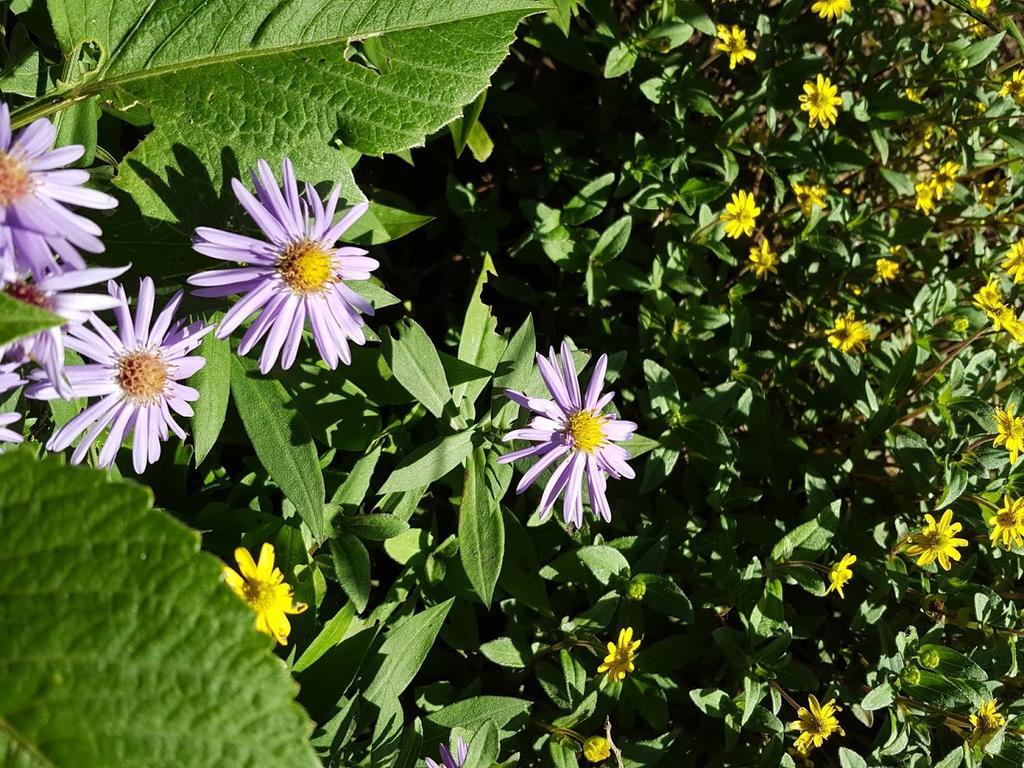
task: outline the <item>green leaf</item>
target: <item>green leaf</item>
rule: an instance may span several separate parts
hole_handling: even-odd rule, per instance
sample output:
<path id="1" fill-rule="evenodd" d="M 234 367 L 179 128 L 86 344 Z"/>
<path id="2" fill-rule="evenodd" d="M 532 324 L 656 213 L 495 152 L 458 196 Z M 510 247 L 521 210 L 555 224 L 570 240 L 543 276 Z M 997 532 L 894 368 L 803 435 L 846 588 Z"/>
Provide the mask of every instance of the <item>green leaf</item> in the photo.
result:
<path id="1" fill-rule="evenodd" d="M 55 0 L 49 6 L 57 40 L 67 61 L 76 61 L 84 43 L 98 47 L 99 60 L 93 69 L 62 90 L 26 106 L 14 114 L 15 126 L 91 96 L 100 96 L 106 110 L 148 114 L 155 128 L 120 164 L 117 184 L 135 198 L 139 210 L 118 212 L 120 221 L 160 221 L 158 250 L 174 259 L 163 270 L 199 263 L 188 251 L 188 236 L 204 216 L 209 217 L 229 176 L 238 176 L 262 157 L 275 164 L 288 155 L 295 161 L 299 178 L 314 181 L 350 179 L 347 161 L 335 143 L 375 156 L 423 144 L 425 138 L 461 115 L 463 106 L 480 95 L 506 54 L 522 15 L 545 9 L 537 0 L 463 0 L 457 3 L 414 2 L 382 3 L 377 0 L 328 0 L 320 4 L 265 0 L 230 0 L 212 5 L 202 0 L 191 0 L 155 7 L 147 0 Z M 117 239 L 121 255 L 129 251 L 136 229 L 129 225 L 109 232 L 106 240 Z M 161 263 L 156 253 L 139 254 L 148 265 Z"/>
<path id="2" fill-rule="evenodd" d="M 0 293 L 0 347 L 20 338 L 31 335 L 49 328 L 61 325 L 65 322 L 63 318 L 24 302 L 15 299 L 4 293 Z"/>
<path id="3" fill-rule="evenodd" d="M 492 641 L 480 645 L 480 652 L 488 659 L 498 665 L 511 668 L 525 668 L 528 660 L 527 654 L 520 650 L 509 637 L 500 637 Z"/>
<path id="4" fill-rule="evenodd" d="M 197 466 L 203 462 L 218 440 L 227 412 L 231 381 L 231 367 L 232 352 L 229 341 L 217 339 L 213 333 L 207 333 L 196 353 L 205 359 L 205 364 L 192 378 L 190 383 L 200 394 L 199 399 L 193 404 L 192 430 L 195 452 L 195 462 Z"/>
<path id="5" fill-rule="evenodd" d="M 428 721 L 445 728 L 461 727 L 472 731 L 487 721 L 492 721 L 501 730 L 513 719 L 529 711 L 533 704 L 530 700 L 512 697 L 494 696 L 487 695 L 474 697 L 449 705 L 427 716 Z"/>
<path id="6" fill-rule="evenodd" d="M 398 325 L 399 339 L 391 339 L 387 349 L 388 363 L 394 374 L 396 380 L 434 416 L 440 418 L 446 405 L 452 398 L 443 366 L 434 345 L 422 327 L 410 318 L 404 318 Z"/>
<path id="7" fill-rule="evenodd" d="M 442 477 L 462 463 L 472 453 L 474 429 L 470 428 L 457 433 L 432 440 L 411 453 L 403 459 L 381 487 L 378 493 L 383 494 L 422 488 Z"/>
<path id="8" fill-rule="evenodd" d="M 466 468 L 464 489 L 459 514 L 458 532 L 460 559 L 471 584 L 486 607 L 490 605 L 503 561 L 505 539 L 504 524 L 498 501 L 493 497 L 485 479 L 486 459 L 482 448 L 477 448 L 472 454 Z"/>
<path id="9" fill-rule="evenodd" d="M 870 691 L 862 700 L 861 705 L 865 710 L 872 711 L 887 708 L 894 700 L 895 694 L 891 686 L 887 683 L 883 683 Z"/>
<path id="10" fill-rule="evenodd" d="M 488 719 L 480 726 L 469 740 L 467 759 L 461 768 L 491 768 L 498 760 L 500 748 L 500 739 L 498 728 L 493 720 Z"/>
<path id="11" fill-rule="evenodd" d="M 236 408 L 258 457 L 270 476 L 294 506 L 316 541 L 323 541 L 328 532 L 324 512 L 326 491 L 317 453 L 309 428 L 301 415 L 291 407 L 289 395 L 279 381 L 260 376 L 254 361 L 233 355 L 231 366 L 231 389 Z"/>
<path id="12" fill-rule="evenodd" d="M 371 585 L 370 580 L 370 565 L 369 554 L 360 539 L 350 534 L 344 534 L 328 543 L 336 576 L 340 585 L 355 607 L 357 613 L 362 613 L 367 607 Z"/>
<path id="13" fill-rule="evenodd" d="M 337 506 L 358 508 L 363 502 L 368 492 L 372 477 L 381 453 L 381 447 L 378 445 L 367 454 L 358 460 L 342 484 L 331 497 L 330 503 Z"/>
<path id="14" fill-rule="evenodd" d="M 454 597 L 445 602 L 410 617 L 396 627 L 382 644 L 378 651 L 381 662 L 365 693 L 365 698 L 371 703 L 380 706 L 386 699 L 400 695 L 408 686 L 424 662 L 452 605 Z M 461 723 L 465 728 L 467 723 Z"/>
<path id="15" fill-rule="evenodd" d="M 366 213 L 356 221 L 344 235 L 345 241 L 364 246 L 372 246 L 390 242 L 410 233 L 433 221 L 434 217 L 411 212 L 372 201 Z"/>
<path id="16" fill-rule="evenodd" d="M 607 173 L 588 183 L 566 204 L 561 214 L 561 223 L 567 225 L 580 225 L 599 215 L 604 209 L 614 189 L 616 178 L 615 173 Z"/>
<path id="17" fill-rule="evenodd" d="M 458 359 L 489 372 L 493 372 L 507 346 L 506 340 L 496 333 L 496 322 L 489 306 L 484 304 L 481 297 L 489 276 L 497 274 L 490 256 L 485 253 L 481 271 L 473 291 L 463 324 L 458 349 Z M 487 379 L 478 380 L 456 386 L 453 391 L 453 400 L 458 406 L 464 398 L 472 404 L 486 385 Z"/>
<path id="18" fill-rule="evenodd" d="M 269 652 L 270 640 L 255 631 L 252 612 L 221 582 L 221 564 L 199 551 L 199 537 L 162 512 L 151 509 L 149 494 L 138 485 L 109 481 L 106 472 L 64 466 L 56 457 L 36 461 L 27 451 L 0 455 L 0 623 L 0 750 L 8 765 L 89 768 L 136 765 L 187 765 L 194 768 L 221 767 L 227 754 L 234 764 L 250 766 L 319 766 L 307 740 L 309 721 L 293 700 L 295 686 L 282 664 Z M 239 719 L 237 701 L 245 701 L 245 717 Z"/>
<path id="19" fill-rule="evenodd" d="M 624 249 L 630 237 L 632 225 L 632 217 L 628 215 L 619 219 L 608 227 L 600 236 L 589 257 L 590 264 L 596 267 L 603 266 L 615 259 Z"/>
<path id="20" fill-rule="evenodd" d="M 781 562 L 791 559 L 813 559 L 826 549 L 838 526 L 841 500 L 835 500 L 827 505 L 815 518 L 804 523 L 788 533 L 776 544 L 771 553 L 771 559 L 777 562 Z"/>
<path id="21" fill-rule="evenodd" d="M 292 671 L 297 674 L 312 666 L 330 650 L 343 640 L 355 616 L 356 610 L 354 603 L 349 601 L 330 619 L 326 622 L 320 632 L 298 659 L 293 666 Z"/>
<path id="22" fill-rule="evenodd" d="M 505 429 L 514 422 L 519 411 L 519 406 L 505 397 L 504 390 L 508 389 L 524 391 L 533 378 L 536 348 L 536 340 L 532 315 L 529 315 L 511 339 L 495 369 L 492 396 L 492 422 L 500 429 Z"/>

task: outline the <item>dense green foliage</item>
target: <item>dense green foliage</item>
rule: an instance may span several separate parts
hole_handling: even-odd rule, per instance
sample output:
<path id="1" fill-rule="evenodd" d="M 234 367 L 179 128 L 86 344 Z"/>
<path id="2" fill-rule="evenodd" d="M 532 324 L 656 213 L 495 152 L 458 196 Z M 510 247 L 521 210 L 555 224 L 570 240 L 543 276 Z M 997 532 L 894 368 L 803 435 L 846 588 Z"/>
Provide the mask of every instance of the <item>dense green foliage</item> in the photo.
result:
<path id="1" fill-rule="evenodd" d="M 174 439 L 137 481 L 152 490 L 156 511 L 133 484 L 130 449 L 108 470 L 71 469 L 33 455 L 83 404 L 2 394 L 0 412 L 19 410 L 28 447 L 0 458 L 0 746 L 8 766 L 307 765 L 411 768 L 461 736 L 470 746 L 465 768 L 500 766 L 867 766 L 1016 768 L 1024 763 L 1024 679 L 1018 667 L 1024 507 L 1018 451 L 1024 451 L 1020 297 L 1024 268 L 1018 177 L 1024 157 L 1024 41 L 1010 0 L 857 2 L 831 20 L 810 0 L 555 0 L 368 0 L 146 3 L 129 0 L 55 0 L 10 5 L 1 85 L 17 128 L 48 114 L 59 125 L 58 144 L 84 143 L 94 185 L 118 197 L 93 264 L 131 264 L 168 296 L 213 262 L 189 247 L 195 226 L 252 232 L 229 186 L 259 159 L 294 161 L 298 176 L 371 208 L 344 236 L 382 263 L 371 280 L 351 284 L 377 311 L 350 365 L 327 370 L 308 335 L 294 367 L 263 374 L 234 338 L 204 337 L 188 441 Z M 527 462 L 500 464 L 505 434 L 528 419 L 505 389 L 548 397 L 533 356 L 568 339 L 584 384 L 603 353 L 616 411 L 639 426 L 627 443 L 637 478 L 609 480 L 610 523 L 587 511 L 582 530 L 535 514 L 545 481 L 516 496 Z M 279 660 L 179 521 L 201 533 L 201 548 L 235 568 L 235 549 L 270 544 L 297 603 Z M 52 326 L 60 319 L 0 293 L 0 344 Z M 640 641 L 634 668 L 616 682 L 597 669 L 625 627 Z M 841 707 L 812 751 L 797 749 L 809 698 Z M 834 117 L 803 108 L 821 75 L 835 86 Z M 187 296 L 189 315 L 216 323 L 230 302 Z M 737 193 L 752 194 L 757 220 L 732 232 Z M 940 541 L 946 514 L 960 527 L 957 542 Z M 610 736 L 617 751 L 587 749 L 591 737 Z M 734 60 L 715 47 L 743 32 Z"/>

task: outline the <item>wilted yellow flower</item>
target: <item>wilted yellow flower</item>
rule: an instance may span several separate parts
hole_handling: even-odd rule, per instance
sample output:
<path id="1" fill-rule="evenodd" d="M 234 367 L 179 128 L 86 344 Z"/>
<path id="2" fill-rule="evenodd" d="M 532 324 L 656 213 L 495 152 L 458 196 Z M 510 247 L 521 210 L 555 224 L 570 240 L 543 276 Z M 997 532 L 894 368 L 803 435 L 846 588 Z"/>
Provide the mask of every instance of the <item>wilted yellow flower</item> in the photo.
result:
<path id="1" fill-rule="evenodd" d="M 1003 506 L 987 520 L 992 528 L 990 535 L 991 544 L 996 545 L 1001 538 L 1003 547 L 1008 550 L 1013 546 L 1024 546 L 1024 499 L 1012 499 L 1009 494 L 1004 494 Z"/>
<path id="2" fill-rule="evenodd" d="M 876 277 L 885 282 L 891 282 L 899 276 L 900 266 L 898 262 L 883 257 L 876 260 Z"/>
<path id="3" fill-rule="evenodd" d="M 939 522 L 930 514 L 925 514 L 926 527 L 910 536 L 910 543 L 905 552 L 912 557 L 917 557 L 918 566 L 927 566 L 937 560 L 944 571 L 951 568 L 951 560 L 959 561 L 961 556 L 957 548 L 968 545 L 967 540 L 955 536 L 963 529 L 961 524 L 952 522 L 952 510 L 946 510 Z"/>
<path id="4" fill-rule="evenodd" d="M 995 700 L 987 700 L 981 704 L 977 714 L 969 716 L 972 728 L 971 743 L 978 744 L 984 742 L 1000 730 L 1006 724 L 1006 719 L 998 710 Z"/>
<path id="5" fill-rule="evenodd" d="M 806 216 L 810 216 L 814 208 L 824 209 L 826 206 L 825 196 L 827 193 L 827 188 L 822 185 L 814 183 L 803 184 L 798 182 L 792 182 L 791 187 L 797 199 L 797 202 L 802 212 Z"/>
<path id="6" fill-rule="evenodd" d="M 818 74 L 816 81 L 806 81 L 803 86 L 804 93 L 799 98 L 801 105 L 800 109 L 809 113 L 809 127 L 813 128 L 816 124 L 826 128 L 836 123 L 838 115 L 838 108 L 842 103 L 842 99 L 837 96 L 838 90 L 832 83 L 829 78 Z"/>
<path id="7" fill-rule="evenodd" d="M 306 604 L 294 602 L 292 587 L 284 582 L 284 575 L 275 565 L 274 547 L 269 543 L 263 543 L 257 565 L 247 549 L 240 547 L 234 553 L 239 569 L 239 573 L 225 565 L 224 574 L 226 584 L 256 612 L 256 629 L 271 636 L 281 645 L 286 645 L 292 628 L 286 614 L 300 614 L 306 610 Z"/>
<path id="8" fill-rule="evenodd" d="M 726 205 L 726 211 L 720 217 L 724 223 L 726 236 L 732 238 L 738 238 L 742 235 L 752 235 L 756 226 L 756 219 L 762 210 L 756 205 L 753 195 L 741 189 L 738 193 L 732 193 L 731 202 Z"/>
<path id="9" fill-rule="evenodd" d="M 746 32 L 736 25 L 730 28 L 724 25 L 717 25 L 717 34 L 718 40 L 715 44 L 714 49 L 728 54 L 730 61 L 729 68 L 734 69 L 738 64 L 755 60 L 756 56 L 753 50 L 747 47 Z"/>
<path id="10" fill-rule="evenodd" d="M 830 20 L 837 20 L 852 9 L 850 0 L 816 0 L 811 7 L 811 10 L 819 15 L 823 19 Z"/>
<path id="11" fill-rule="evenodd" d="M 779 262 L 779 256 L 771 247 L 767 240 L 762 240 L 759 246 L 752 246 L 749 251 L 749 259 L 751 263 L 751 268 L 757 278 L 762 280 L 769 272 L 777 274 L 777 266 Z"/>
<path id="12" fill-rule="evenodd" d="M 1024 448 L 1024 417 L 1014 417 L 1014 404 L 1008 404 L 1005 409 L 995 408 L 994 415 L 997 426 L 997 435 L 993 441 L 993 447 L 1004 445 L 1008 451 L 1011 465 L 1015 463 L 1020 453 Z"/>
<path id="13" fill-rule="evenodd" d="M 607 679 L 612 682 L 623 680 L 627 674 L 633 672 L 635 668 L 634 660 L 635 654 L 641 643 L 640 639 L 633 642 L 633 627 L 627 627 L 620 630 L 617 643 L 607 642 L 607 649 L 608 653 L 603 662 L 598 668 L 598 673 L 607 673 Z"/>
<path id="14" fill-rule="evenodd" d="M 599 736 L 591 736 L 584 742 L 583 749 L 583 753 L 588 762 L 597 763 L 607 759 L 611 753 L 610 744 L 606 738 Z"/>
<path id="15" fill-rule="evenodd" d="M 846 597 L 843 591 L 844 586 L 851 580 L 853 575 L 850 566 L 857 562 L 857 558 L 854 554 L 847 553 L 841 559 L 832 566 L 829 575 L 830 584 L 825 593 L 827 595 L 835 590 L 842 598 Z"/>
<path id="16" fill-rule="evenodd" d="M 871 334 L 864 322 L 856 319 L 852 309 L 844 315 L 837 318 L 834 326 L 828 333 L 828 341 L 831 346 L 845 353 L 864 352 L 866 348 L 866 342 L 871 339 Z"/>
<path id="17" fill-rule="evenodd" d="M 1006 191 L 1006 178 L 1000 176 L 978 185 L 978 198 L 980 203 L 986 206 L 990 211 L 997 207 L 1000 197 L 1004 195 Z"/>
<path id="18" fill-rule="evenodd" d="M 820 747 L 833 733 L 837 733 L 841 736 L 846 735 L 839 725 L 836 714 L 842 710 L 833 699 L 821 706 L 814 695 L 809 695 L 808 700 L 808 706 L 799 708 L 797 715 L 799 720 L 789 723 L 789 729 L 799 731 L 799 735 L 794 745 L 800 754 L 807 755 L 815 748 Z"/>
<path id="19" fill-rule="evenodd" d="M 1012 73 L 1011 79 L 1004 81 L 1000 91 L 1000 95 L 1011 97 L 1017 105 L 1024 105 L 1024 69 L 1018 69 Z"/>
<path id="20" fill-rule="evenodd" d="M 1002 266 L 1006 270 L 1016 283 L 1024 282 L 1024 239 L 1021 239 L 1012 245 L 1003 262 Z"/>

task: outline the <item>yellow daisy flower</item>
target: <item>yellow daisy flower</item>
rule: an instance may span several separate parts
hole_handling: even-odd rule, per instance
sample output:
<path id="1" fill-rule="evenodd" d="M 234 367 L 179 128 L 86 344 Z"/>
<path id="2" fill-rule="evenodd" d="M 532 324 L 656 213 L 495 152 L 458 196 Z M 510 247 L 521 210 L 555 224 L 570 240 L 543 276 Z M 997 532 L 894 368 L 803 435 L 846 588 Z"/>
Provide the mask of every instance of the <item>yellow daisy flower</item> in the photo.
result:
<path id="1" fill-rule="evenodd" d="M 799 98 L 801 105 L 801 110 L 809 113 L 809 127 L 813 128 L 816 124 L 826 128 L 836 123 L 838 115 L 838 108 L 842 103 L 842 99 L 837 96 L 838 88 L 831 83 L 830 79 L 819 74 L 816 81 L 806 81 L 803 86 L 804 93 Z"/>
<path id="2" fill-rule="evenodd" d="M 897 278 L 901 267 L 899 263 L 893 260 L 884 257 L 876 259 L 876 278 L 884 282 L 891 282 Z"/>
<path id="3" fill-rule="evenodd" d="M 981 704 L 977 713 L 969 717 L 972 728 L 971 742 L 977 744 L 985 741 L 999 731 L 1006 723 L 1006 717 L 998 712 L 998 706 L 994 700 L 987 700 Z"/>
<path id="4" fill-rule="evenodd" d="M 633 641 L 633 627 L 627 627 L 620 630 L 617 643 L 607 642 L 608 653 L 603 662 L 598 668 L 598 673 L 607 673 L 607 678 L 609 682 L 622 681 L 627 674 L 633 672 L 635 668 L 634 660 L 635 654 L 641 643 L 640 640 Z"/>
<path id="5" fill-rule="evenodd" d="M 992 528 L 990 539 L 994 547 L 1001 538 L 1003 548 L 1008 550 L 1015 546 L 1024 546 L 1024 499 L 1012 499 L 1009 494 L 1005 494 L 1002 508 L 989 518 L 988 522 Z"/>
<path id="6" fill-rule="evenodd" d="M 904 89 L 904 96 L 913 103 L 919 104 L 923 103 L 923 99 L 927 89 L 925 88 L 914 88 L 908 87 Z"/>
<path id="7" fill-rule="evenodd" d="M 811 10 L 816 13 L 823 19 L 830 21 L 840 19 L 847 12 L 852 11 L 852 6 L 850 0 L 816 0 L 811 7 Z"/>
<path id="8" fill-rule="evenodd" d="M 854 311 L 850 310 L 845 315 L 837 318 L 834 326 L 828 333 L 828 341 L 831 346 L 845 353 L 864 352 L 866 348 L 866 342 L 871 339 L 871 334 L 864 322 L 856 319 Z"/>
<path id="9" fill-rule="evenodd" d="M 729 68 L 733 69 L 739 64 L 749 61 L 754 61 L 756 57 L 754 51 L 747 47 L 746 32 L 736 25 L 730 28 L 724 25 L 716 25 L 718 41 L 715 43 L 714 50 L 728 53 L 730 61 Z"/>
<path id="10" fill-rule="evenodd" d="M 1013 279 L 1014 283 L 1024 282 L 1024 239 L 1021 239 L 1012 245 L 1003 262 L 1002 266 L 1009 274 Z"/>
<path id="11" fill-rule="evenodd" d="M 985 312 L 991 316 L 999 312 L 1004 306 L 998 282 L 995 277 L 990 277 L 988 282 L 972 296 L 973 303 Z"/>
<path id="12" fill-rule="evenodd" d="M 993 446 L 998 447 L 1004 445 L 1009 453 L 1011 465 L 1015 463 L 1020 453 L 1024 448 L 1024 417 L 1018 417 L 1014 416 L 1015 405 L 1009 403 L 1005 410 L 997 407 L 994 412 L 994 416 L 997 426 L 997 434 L 993 441 Z"/>
<path id="13" fill-rule="evenodd" d="M 837 562 L 832 567 L 829 574 L 830 584 L 825 593 L 827 595 L 834 591 L 838 593 L 842 599 L 846 597 L 843 591 L 845 585 L 852 579 L 853 575 L 850 566 L 857 562 L 857 558 L 854 554 L 847 553 Z"/>
<path id="14" fill-rule="evenodd" d="M 827 188 L 823 185 L 812 183 L 806 184 L 802 184 L 798 182 L 792 182 L 791 187 L 797 199 L 797 203 L 805 216 L 810 216 L 814 208 L 824 209 L 826 206 L 825 196 L 827 193 Z"/>
<path id="15" fill-rule="evenodd" d="M 930 181 L 915 183 L 916 200 L 915 205 L 915 209 L 921 211 L 927 215 L 935 211 L 935 199 L 934 188 Z"/>
<path id="16" fill-rule="evenodd" d="M 910 536 L 910 542 L 905 551 L 910 557 L 917 557 L 917 565 L 926 566 L 938 560 L 943 570 L 950 570 L 952 560 L 959 561 L 962 557 L 956 548 L 968 545 L 968 541 L 955 536 L 963 529 L 961 524 L 952 522 L 952 510 L 946 510 L 939 522 L 930 514 L 925 514 L 926 527 Z"/>
<path id="17" fill-rule="evenodd" d="M 789 723 L 789 729 L 801 732 L 795 743 L 796 750 L 802 755 L 807 755 L 815 748 L 821 747 L 824 742 L 835 732 L 844 737 L 845 733 L 839 724 L 836 714 L 842 710 L 833 699 L 821 706 L 814 695 L 809 695 L 808 700 L 808 706 L 799 708 L 797 715 L 799 720 Z"/>
<path id="18" fill-rule="evenodd" d="M 733 193 L 724 213 L 720 217 L 725 226 L 725 236 L 736 239 L 743 235 L 750 235 L 755 231 L 757 217 L 762 210 L 756 205 L 753 195 L 741 189 L 738 193 Z"/>
<path id="19" fill-rule="evenodd" d="M 988 314 L 996 331 L 1004 330 L 1018 343 L 1024 343 L 1024 324 L 1012 309 L 1005 305 L 1000 305 L 996 312 Z"/>
<path id="20" fill-rule="evenodd" d="M 768 273 L 777 273 L 777 266 L 779 262 L 779 256 L 771 247 L 767 240 L 762 240 L 760 246 L 752 246 L 749 251 L 749 259 L 751 263 L 751 268 L 755 275 L 759 279 L 764 279 Z"/>
<path id="21" fill-rule="evenodd" d="M 1000 91 L 1000 95 L 1011 97 L 1017 105 L 1024 105 L 1024 69 L 1018 69 L 1012 73 L 1011 79 L 1004 81 Z"/>
<path id="22" fill-rule="evenodd" d="M 234 553 L 240 571 L 224 566 L 224 575 L 227 585 L 256 612 L 256 629 L 271 636 L 280 644 L 286 646 L 291 629 L 287 614 L 300 614 L 307 609 L 307 604 L 294 602 L 292 587 L 284 581 L 284 575 L 275 565 L 275 554 L 273 545 L 265 542 L 261 548 L 258 565 L 246 548 L 238 547 Z"/>
<path id="23" fill-rule="evenodd" d="M 958 163 L 952 162 L 946 162 L 934 173 L 930 181 L 934 189 L 936 199 L 940 199 L 954 188 L 957 177 L 961 167 Z"/>
<path id="24" fill-rule="evenodd" d="M 591 736 L 584 742 L 583 749 L 583 754 L 588 761 L 594 763 L 598 763 L 609 758 L 611 754 L 610 744 L 606 738 L 599 736 Z"/>

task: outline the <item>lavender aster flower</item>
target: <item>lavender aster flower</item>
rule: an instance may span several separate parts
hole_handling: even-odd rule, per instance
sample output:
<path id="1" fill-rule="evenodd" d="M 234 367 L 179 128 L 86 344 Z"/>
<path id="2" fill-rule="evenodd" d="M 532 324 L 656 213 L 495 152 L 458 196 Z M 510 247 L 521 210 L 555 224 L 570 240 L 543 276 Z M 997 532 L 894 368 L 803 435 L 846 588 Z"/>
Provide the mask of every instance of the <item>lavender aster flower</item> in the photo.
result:
<path id="1" fill-rule="evenodd" d="M 325 203 L 308 182 L 301 197 L 291 162 L 286 159 L 282 165 L 282 184 L 280 188 L 268 164 L 261 160 L 251 177 L 257 194 L 253 196 L 238 179 L 232 180 L 232 190 L 267 239 L 258 239 L 207 227 L 197 228 L 194 249 L 206 256 L 246 266 L 201 272 L 187 281 L 200 288 L 194 294 L 207 297 L 243 296 L 224 316 L 215 335 L 226 339 L 250 314 L 261 312 L 240 340 L 238 352 L 244 355 L 266 335 L 259 368 L 266 374 L 280 357 L 282 368 L 288 368 L 294 363 L 307 318 L 320 356 L 331 369 L 351 361 L 349 341 L 362 345 L 365 341 L 362 313 L 373 315 L 372 305 L 344 283 L 348 280 L 366 280 L 380 264 L 356 247 L 334 247 L 338 239 L 367 209 L 367 204 L 356 205 L 332 225 L 340 194 L 340 186 L 335 186 Z"/>
<path id="2" fill-rule="evenodd" d="M 456 755 L 453 755 L 448 746 L 441 744 L 439 749 L 442 762 L 439 764 L 430 758 L 426 758 L 426 762 L 427 768 L 462 768 L 468 756 L 468 746 L 462 737 L 459 737 L 457 741 Z"/>
<path id="3" fill-rule="evenodd" d="M 565 522 L 578 528 L 583 524 L 583 480 L 586 476 L 592 510 L 606 521 L 610 521 L 611 513 L 606 494 L 606 476 L 634 478 L 636 474 L 627 463 L 628 452 L 613 443 L 631 439 L 637 425 L 602 412 L 614 397 L 614 392 L 602 394 L 608 355 L 602 355 L 597 362 L 585 394 L 582 396 L 571 352 L 567 343 L 562 341 L 560 364 L 552 347 L 547 358 L 538 353 L 536 359 L 543 380 L 554 399 L 532 398 L 514 390 L 506 390 L 507 397 L 536 414 L 527 428 L 513 430 L 504 436 L 503 440 L 528 440 L 538 444 L 503 455 L 498 462 L 507 463 L 526 458 L 539 457 L 520 480 L 515 492 L 521 494 L 548 468 L 564 457 L 564 461 L 554 471 L 543 492 L 538 509 L 542 520 L 549 514 L 559 496 L 564 492 L 563 515 Z"/>
<path id="4" fill-rule="evenodd" d="M 21 415 L 15 412 L 0 413 L 0 444 L 7 443 L 19 443 L 23 441 L 22 435 L 8 428 L 8 427 L 21 419 Z M 0 365 L 0 395 L 26 382 L 16 372 L 17 364 Z"/>
<path id="5" fill-rule="evenodd" d="M 125 436 L 134 433 L 132 444 L 133 466 L 138 474 L 161 455 L 161 442 L 168 438 L 170 430 L 183 440 L 185 434 L 170 412 L 189 418 L 194 414 L 189 403 L 200 397 L 195 389 L 180 383 L 202 368 L 206 359 L 189 355 L 212 328 L 199 323 L 189 325 L 173 319 L 183 294 L 177 293 L 153 321 L 155 293 L 152 279 L 145 278 L 140 281 L 138 301 L 133 318 L 124 290 L 111 280 L 107 291 L 118 300 L 114 310 L 118 326 L 117 334 L 93 313 L 87 323 L 66 330 L 66 345 L 94 362 L 66 367 L 65 373 L 75 397 L 100 397 L 99 401 L 90 405 L 55 433 L 47 444 L 48 450 L 63 451 L 84 433 L 70 460 L 73 464 L 81 462 L 89 448 L 109 425 L 109 431 L 99 456 L 101 467 L 112 464 Z M 60 396 L 52 381 L 43 380 L 29 386 L 28 395 L 40 399 L 54 399 Z"/>
<path id="6" fill-rule="evenodd" d="M 118 305 L 118 299 L 106 294 L 76 293 L 75 289 L 104 282 L 123 274 L 129 267 L 84 269 L 64 273 L 47 271 L 37 280 L 32 280 L 30 273 L 19 273 L 9 266 L 0 271 L 0 292 L 14 299 L 54 313 L 68 321 L 65 325 L 45 330 L 7 346 L 0 346 L 0 357 L 6 356 L 18 362 L 36 361 L 43 369 L 61 397 L 70 397 L 70 392 L 63 378 L 63 371 L 65 355 L 62 328 L 85 322 L 91 312 L 112 309 Z"/>
<path id="7" fill-rule="evenodd" d="M 81 157 L 85 150 L 80 144 L 53 149 L 57 129 L 47 118 L 38 119 L 16 134 L 12 134 L 9 107 L 0 103 L 0 256 L 20 270 L 27 270 L 39 275 L 46 269 L 57 267 L 57 256 L 76 269 L 85 268 L 78 250 L 97 253 L 105 250 L 100 240 L 101 230 L 95 223 L 69 210 L 67 204 L 94 209 L 109 209 L 118 205 L 115 198 L 83 186 L 89 179 L 88 170 L 63 168 Z"/>

